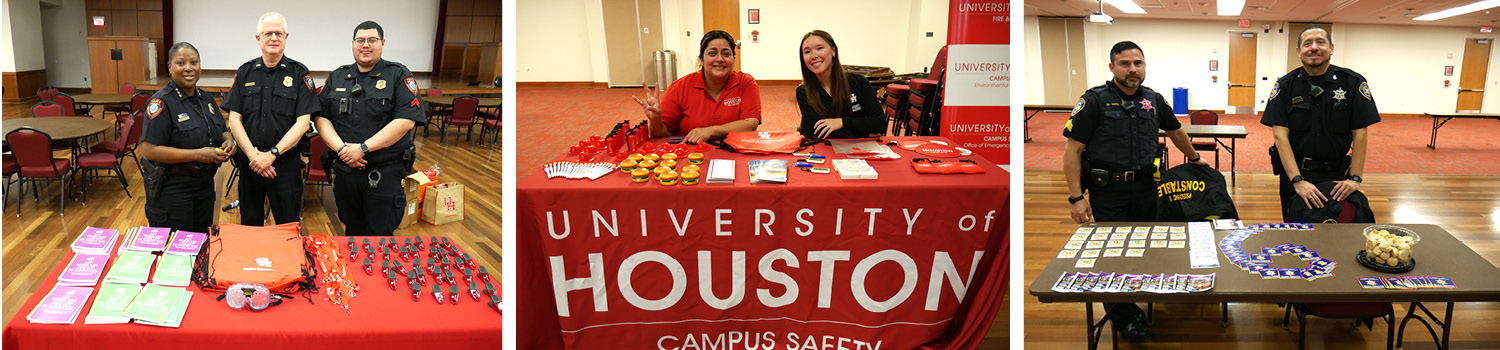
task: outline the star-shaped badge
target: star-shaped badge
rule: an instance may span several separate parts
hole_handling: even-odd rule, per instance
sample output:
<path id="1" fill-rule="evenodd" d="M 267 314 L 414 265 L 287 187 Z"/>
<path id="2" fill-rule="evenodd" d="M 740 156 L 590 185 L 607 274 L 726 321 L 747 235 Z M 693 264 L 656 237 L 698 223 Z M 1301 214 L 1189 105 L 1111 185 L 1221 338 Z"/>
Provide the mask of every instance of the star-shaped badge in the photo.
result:
<path id="1" fill-rule="evenodd" d="M 1152 101 L 1148 100 L 1142 100 L 1141 102 L 1142 110 L 1149 111 L 1153 110 Z"/>
<path id="2" fill-rule="evenodd" d="M 1334 91 L 1334 97 L 1332 97 L 1336 100 L 1342 100 L 1346 99 L 1346 91 L 1341 88 L 1338 89 Z"/>

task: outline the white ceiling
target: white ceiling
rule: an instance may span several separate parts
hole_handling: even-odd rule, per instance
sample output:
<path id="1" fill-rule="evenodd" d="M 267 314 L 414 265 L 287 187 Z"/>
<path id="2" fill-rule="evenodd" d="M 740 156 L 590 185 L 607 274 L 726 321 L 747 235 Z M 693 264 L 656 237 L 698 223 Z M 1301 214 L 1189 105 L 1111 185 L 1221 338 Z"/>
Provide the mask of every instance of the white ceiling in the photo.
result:
<path id="1" fill-rule="evenodd" d="M 1141 15 L 1125 14 L 1109 5 L 1104 5 L 1104 12 L 1119 21 L 1135 18 L 1218 20 L 1235 21 L 1242 19 L 1258 21 L 1315 22 L 1474 27 L 1476 31 L 1483 25 L 1500 26 L 1500 7 L 1434 21 L 1413 21 L 1414 17 L 1472 3 L 1478 0 L 1335 0 L 1331 1 L 1311 0 L 1247 0 L 1241 15 L 1236 17 L 1220 17 L 1216 15 L 1217 0 L 1133 0 L 1148 13 Z M 1046 1 L 1025 1 L 1025 15 L 1032 16 L 1081 17 L 1100 10 L 1099 0 L 1050 0 Z"/>

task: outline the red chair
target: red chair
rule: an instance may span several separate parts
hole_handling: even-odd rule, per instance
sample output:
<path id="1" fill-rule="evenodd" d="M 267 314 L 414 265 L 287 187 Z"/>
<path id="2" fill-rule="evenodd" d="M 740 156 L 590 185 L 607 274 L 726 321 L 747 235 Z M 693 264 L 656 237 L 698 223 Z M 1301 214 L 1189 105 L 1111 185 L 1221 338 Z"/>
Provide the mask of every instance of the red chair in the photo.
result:
<path id="1" fill-rule="evenodd" d="M 54 93 L 55 88 L 47 87 L 42 87 L 37 90 L 37 95 L 40 101 L 51 101 Z"/>
<path id="2" fill-rule="evenodd" d="M 1283 328 L 1287 328 L 1291 313 L 1296 313 L 1300 328 L 1299 335 L 1299 350 L 1305 348 L 1306 334 L 1306 321 L 1308 315 L 1326 318 L 1351 319 L 1356 320 L 1356 326 L 1362 323 L 1368 323 L 1368 328 L 1373 329 L 1374 319 L 1383 319 L 1388 325 L 1386 349 L 1393 349 L 1395 336 L 1394 309 L 1390 302 L 1358 302 L 1356 303 L 1295 303 L 1289 304 L 1285 313 L 1283 323 Z"/>
<path id="3" fill-rule="evenodd" d="M 16 183 L 17 180 L 12 178 L 19 173 L 19 166 L 15 156 L 11 154 L 3 154 L 3 176 L 5 180 L 4 194 L 8 196 L 9 188 L 11 184 Z"/>
<path id="4" fill-rule="evenodd" d="M 318 159 L 329 149 L 321 137 L 312 137 L 309 142 L 310 152 L 309 161 L 304 170 L 303 176 L 306 183 L 311 185 L 326 186 L 331 186 L 331 182 L 328 175 L 328 170 L 323 168 L 323 163 Z"/>
<path id="5" fill-rule="evenodd" d="M 63 105 L 50 101 L 42 101 L 32 107 L 33 117 L 37 118 L 50 117 L 57 117 L 68 116 L 66 109 Z"/>
<path id="6" fill-rule="evenodd" d="M 121 168 L 122 161 L 127 149 L 133 150 L 133 147 L 122 147 L 112 152 L 92 152 L 81 155 L 77 158 L 82 181 L 82 197 L 81 202 L 86 204 L 87 186 L 93 178 L 98 178 L 97 171 L 102 170 L 110 170 L 119 179 L 129 198 L 133 198 L 129 191 L 128 183 Z M 129 139 L 139 138 L 138 134 L 142 128 L 136 127 L 134 118 L 127 118 L 126 127 L 127 133 L 116 142 L 125 145 L 130 145 Z"/>
<path id="7" fill-rule="evenodd" d="M 117 125 L 122 124 L 124 119 L 128 119 L 128 114 L 134 110 L 133 106 L 107 105 L 104 109 L 105 112 L 116 114 L 117 120 Z M 131 83 L 124 83 L 119 86 L 118 91 L 119 94 L 131 95 L 136 94 L 136 89 Z M 126 117 L 120 117 L 123 113 Z M 118 126 L 116 131 L 118 134 Z"/>
<path id="8" fill-rule="evenodd" d="M 427 114 L 428 123 L 423 125 L 424 133 L 424 137 L 430 135 L 429 126 L 440 122 L 443 118 L 452 114 L 452 108 L 432 106 L 428 105 L 424 102 L 423 104 L 424 110 Z M 426 97 L 442 97 L 442 90 L 437 88 L 430 88 L 424 92 Z"/>
<path id="9" fill-rule="evenodd" d="M 472 143 L 472 129 L 475 124 L 475 115 L 477 111 L 478 100 L 474 97 L 466 97 L 455 98 L 453 105 L 453 115 L 445 119 L 441 128 L 441 139 L 444 145 L 446 145 L 446 131 L 450 126 L 467 127 L 466 134 Z"/>
<path id="10" fill-rule="evenodd" d="M 58 92 L 52 96 L 52 101 L 63 106 L 67 116 L 88 116 L 87 110 L 84 110 L 81 114 L 76 108 L 76 102 L 71 96 L 65 93 Z"/>
<path id="11" fill-rule="evenodd" d="M 135 93 L 132 97 L 130 107 L 123 107 L 129 109 L 123 113 L 116 113 L 115 131 L 117 136 L 118 137 L 123 125 L 131 118 L 132 113 L 139 111 L 143 111 L 146 107 L 151 95 L 143 93 Z"/>
<path id="12" fill-rule="evenodd" d="M 493 150 L 494 143 L 499 140 L 501 128 L 501 119 L 497 117 L 493 117 L 487 118 L 483 121 L 480 137 L 481 141 L 485 140 L 486 134 L 492 135 L 489 144 L 490 150 Z"/>
<path id="13" fill-rule="evenodd" d="M 906 136 L 936 136 L 939 125 L 939 116 L 942 104 L 941 100 L 946 63 L 947 45 L 940 49 L 933 64 L 929 69 L 928 78 L 915 78 L 910 80 L 910 84 L 891 84 L 886 86 L 889 91 L 893 87 L 900 89 L 906 89 L 910 92 L 908 99 L 911 110 L 911 115 L 906 132 Z"/>
<path id="14" fill-rule="evenodd" d="M 64 198 L 67 186 L 67 176 L 72 174 L 73 161 L 66 159 L 53 159 L 50 145 L 52 141 L 50 135 L 42 131 L 29 127 L 21 127 L 5 135 L 6 142 L 12 149 L 19 167 L 21 189 L 24 194 L 26 182 L 32 183 L 34 199 L 38 200 L 36 182 L 41 181 L 60 181 L 59 201 L 60 209 L 59 216 L 63 215 L 65 208 L 65 202 Z M 20 217 L 20 207 L 18 198 L 17 216 Z"/>
<path id="15" fill-rule="evenodd" d="M 912 115 L 908 113 L 910 106 L 909 95 L 910 97 L 910 86 L 902 84 L 888 84 L 885 90 L 885 96 L 882 100 L 884 109 L 886 113 L 888 122 L 890 125 L 889 135 L 902 135 L 902 131 L 906 130 Z"/>
<path id="16" fill-rule="evenodd" d="M 144 120 L 144 111 L 138 110 L 131 114 L 127 120 L 130 126 L 127 128 L 128 132 L 127 136 L 116 140 L 102 141 L 89 148 L 89 152 L 96 153 L 118 153 L 131 156 L 136 162 L 139 167 L 139 158 L 135 151 L 142 137 Z"/>
<path id="17" fill-rule="evenodd" d="M 1190 114 L 1190 123 L 1193 125 L 1218 125 L 1219 116 L 1217 113 L 1207 110 L 1199 110 Z M 1216 169 L 1219 164 L 1219 148 L 1220 144 L 1217 138 L 1205 141 L 1193 140 L 1191 143 L 1195 151 L 1203 152 L 1212 152 L 1216 155 L 1214 165 Z M 1186 154 L 1183 159 L 1186 161 Z"/>

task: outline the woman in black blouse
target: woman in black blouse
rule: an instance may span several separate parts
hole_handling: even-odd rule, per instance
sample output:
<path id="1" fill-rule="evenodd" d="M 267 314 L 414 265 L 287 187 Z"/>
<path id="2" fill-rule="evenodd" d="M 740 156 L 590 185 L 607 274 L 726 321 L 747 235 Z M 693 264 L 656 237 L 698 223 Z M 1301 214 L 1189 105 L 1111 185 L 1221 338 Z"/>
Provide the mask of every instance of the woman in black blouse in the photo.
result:
<path id="1" fill-rule="evenodd" d="M 815 30 L 806 34 L 802 40 L 799 52 L 803 64 L 801 68 L 803 83 L 797 90 L 796 96 L 801 114 L 801 125 L 798 129 L 805 137 L 823 139 L 854 138 L 868 138 L 873 133 L 881 133 L 886 125 L 886 118 L 880 106 L 878 98 L 871 84 L 862 76 L 845 72 L 839 60 L 837 46 L 830 34 L 821 30 Z M 829 96 L 840 96 L 835 99 Z"/>

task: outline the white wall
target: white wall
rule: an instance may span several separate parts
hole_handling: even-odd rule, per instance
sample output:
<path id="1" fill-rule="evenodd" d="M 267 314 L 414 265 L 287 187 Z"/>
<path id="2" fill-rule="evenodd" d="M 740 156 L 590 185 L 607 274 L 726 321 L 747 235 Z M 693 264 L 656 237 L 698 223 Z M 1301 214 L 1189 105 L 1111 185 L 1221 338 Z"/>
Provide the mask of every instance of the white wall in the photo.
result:
<path id="1" fill-rule="evenodd" d="M 838 44 L 842 63 L 848 65 L 885 66 L 902 73 L 909 73 L 907 49 L 912 25 L 908 14 L 901 12 L 912 8 L 911 0 L 875 0 L 852 2 L 785 0 L 741 0 L 740 5 L 740 33 L 732 33 L 744 43 L 741 70 L 754 76 L 758 79 L 801 80 L 800 40 L 808 32 L 817 28 L 829 32 Z M 760 24 L 748 24 L 748 9 L 760 9 Z M 757 30 L 761 33 L 759 43 L 751 43 L 750 33 Z M 931 65 L 932 51 L 926 60 L 927 65 Z M 937 39 L 946 40 L 946 36 Z"/>
<path id="2" fill-rule="evenodd" d="M 17 72 L 37 70 L 46 68 L 44 57 L 44 46 L 41 34 L 42 28 L 40 14 L 40 3 L 36 0 L 4 0 L 5 19 L 3 39 L 4 58 L 3 71 L 10 72 Z"/>
<path id="3" fill-rule="evenodd" d="M 1256 110 L 1261 112 L 1275 80 L 1296 67 L 1287 67 L 1288 37 L 1298 34 L 1278 32 L 1286 22 L 1252 22 L 1250 28 L 1238 28 L 1235 21 L 1165 20 L 1118 19 L 1113 25 L 1085 24 L 1085 52 L 1088 84 L 1097 85 L 1113 77 L 1108 68 L 1108 51 L 1114 43 L 1124 40 L 1134 41 L 1144 49 L 1147 60 L 1146 86 L 1169 96 L 1173 87 L 1188 87 L 1190 109 L 1224 109 L 1227 105 L 1228 51 L 1229 31 L 1254 30 L 1257 34 Z M 1452 111 L 1456 105 L 1457 82 L 1461 72 L 1464 38 L 1500 38 L 1497 34 L 1477 34 L 1473 28 L 1454 27 L 1335 24 L 1333 28 L 1335 49 L 1331 60 L 1333 64 L 1352 69 L 1367 77 L 1381 113 L 1417 114 L 1434 111 Z M 1025 49 L 1026 59 L 1026 103 L 1043 103 L 1041 65 L 1037 17 L 1027 16 L 1024 23 L 1029 40 Z M 1500 52 L 1492 52 L 1486 87 L 1500 91 Z M 1484 112 L 1500 112 L 1500 93 L 1486 95 L 1483 107 Z M 1445 65 L 1455 65 L 1455 75 L 1447 78 L 1441 73 Z M 1220 71 L 1208 72 L 1208 60 L 1219 60 Z M 1444 79 L 1455 81 L 1452 87 L 1442 88 Z M 1219 83 L 1209 82 L 1212 75 L 1218 75 Z M 1263 31 L 1263 25 L 1271 25 L 1270 34 Z"/>
<path id="4" fill-rule="evenodd" d="M 1023 55 L 1024 59 L 1022 66 L 1024 74 L 1024 97 L 1023 104 L 1037 105 L 1046 103 L 1045 94 L 1045 80 L 1043 76 L 1043 67 L 1047 62 L 1042 62 L 1039 17 L 1035 16 L 1025 16 L 1022 22 L 1024 39 Z M 1087 83 L 1094 84 L 1092 81 Z"/>
<path id="5" fill-rule="evenodd" d="M 608 76 L 605 70 L 597 69 L 596 56 L 605 56 L 602 38 L 597 41 L 600 45 L 595 47 L 590 22 L 599 22 L 599 35 L 602 37 L 602 14 L 597 0 L 563 0 L 553 1 L 534 0 L 516 2 L 516 81 L 607 81 Z M 591 2 L 595 13 L 590 14 L 585 10 Z"/>
<path id="6" fill-rule="evenodd" d="M 42 9 L 41 17 L 44 21 L 41 35 L 44 41 L 44 58 L 48 85 L 67 88 L 91 88 L 89 59 L 87 49 L 87 34 L 84 0 L 42 0 L 44 4 L 56 5 Z"/>
<path id="7" fill-rule="evenodd" d="M 947 39 L 947 0 L 887 0 L 832 2 L 805 2 L 789 0 L 741 0 L 740 33 L 732 33 L 743 43 L 741 69 L 761 80 L 801 80 L 798 53 L 801 36 L 816 28 L 830 32 L 839 44 L 843 63 L 891 67 L 897 74 L 919 72 L 931 65 L 934 55 Z M 517 1 L 517 81 L 608 81 L 608 64 L 605 48 L 600 0 Z M 678 75 L 685 75 L 697 70 L 698 43 L 703 34 L 702 5 L 700 0 L 662 0 L 662 30 L 664 49 L 677 51 Z M 748 9 L 761 9 L 762 24 L 748 24 Z M 760 30 L 760 43 L 751 43 L 750 32 Z M 927 31 L 935 32 L 933 38 L 924 37 Z M 877 21 L 872 18 L 889 18 L 893 21 Z"/>
<path id="8" fill-rule="evenodd" d="M 305 64 L 313 71 L 329 71 L 354 62 L 351 41 L 355 26 L 366 20 L 373 20 L 383 27 L 386 41 L 382 57 L 387 60 L 400 62 L 415 72 L 432 72 L 432 51 L 435 43 L 439 4 L 437 0 L 367 0 L 352 4 L 348 2 L 285 0 L 248 1 L 214 0 L 174 1 L 174 40 L 190 42 L 199 49 L 204 69 L 234 70 L 248 60 L 261 56 L 255 38 L 257 21 L 262 14 L 273 11 L 282 13 L 287 19 L 290 37 L 287 43 L 286 55 Z"/>

